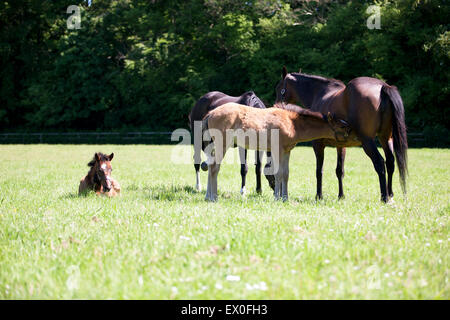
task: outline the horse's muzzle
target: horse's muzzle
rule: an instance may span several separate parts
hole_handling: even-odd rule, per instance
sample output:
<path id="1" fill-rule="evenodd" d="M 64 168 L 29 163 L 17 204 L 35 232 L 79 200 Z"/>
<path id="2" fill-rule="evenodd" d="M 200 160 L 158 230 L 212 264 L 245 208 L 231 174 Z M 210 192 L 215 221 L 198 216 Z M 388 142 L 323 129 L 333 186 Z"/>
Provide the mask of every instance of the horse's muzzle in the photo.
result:
<path id="1" fill-rule="evenodd" d="M 103 188 L 105 192 L 109 192 L 112 188 L 111 178 L 108 176 L 106 176 L 106 180 L 104 184 L 103 183 Z"/>

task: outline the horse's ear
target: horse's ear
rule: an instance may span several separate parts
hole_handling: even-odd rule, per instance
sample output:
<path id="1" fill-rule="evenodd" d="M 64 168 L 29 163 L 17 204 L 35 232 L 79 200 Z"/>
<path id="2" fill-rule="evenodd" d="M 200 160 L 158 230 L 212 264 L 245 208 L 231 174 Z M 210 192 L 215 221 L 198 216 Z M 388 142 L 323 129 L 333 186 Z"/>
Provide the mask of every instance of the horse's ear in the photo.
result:
<path id="1" fill-rule="evenodd" d="M 113 156 L 114 158 L 114 153 L 111 153 L 108 157 L 110 162 L 111 160 L 112 162 Z"/>
<path id="2" fill-rule="evenodd" d="M 100 155 L 97 153 L 96 152 L 94 157 L 96 161 L 100 161 Z"/>
<path id="3" fill-rule="evenodd" d="M 286 76 L 288 72 L 287 73 L 287 69 L 286 66 L 283 66 L 282 73 L 282 78 L 283 80 Z"/>

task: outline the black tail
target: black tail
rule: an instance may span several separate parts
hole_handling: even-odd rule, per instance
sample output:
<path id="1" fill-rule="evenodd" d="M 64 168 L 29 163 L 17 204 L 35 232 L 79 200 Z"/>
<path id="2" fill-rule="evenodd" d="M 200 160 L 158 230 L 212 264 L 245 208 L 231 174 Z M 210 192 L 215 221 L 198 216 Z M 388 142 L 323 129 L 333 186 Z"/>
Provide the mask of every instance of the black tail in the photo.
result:
<path id="1" fill-rule="evenodd" d="M 408 147 L 407 136 L 407 131 L 405 121 L 405 115 L 403 102 L 398 90 L 395 86 L 383 85 L 381 92 L 381 107 L 385 107 L 391 104 L 393 112 L 392 127 L 394 147 L 394 152 L 396 157 L 397 165 L 399 170 L 400 180 L 403 192 L 406 194 L 406 177 L 408 173 L 407 160 L 407 151 Z"/>

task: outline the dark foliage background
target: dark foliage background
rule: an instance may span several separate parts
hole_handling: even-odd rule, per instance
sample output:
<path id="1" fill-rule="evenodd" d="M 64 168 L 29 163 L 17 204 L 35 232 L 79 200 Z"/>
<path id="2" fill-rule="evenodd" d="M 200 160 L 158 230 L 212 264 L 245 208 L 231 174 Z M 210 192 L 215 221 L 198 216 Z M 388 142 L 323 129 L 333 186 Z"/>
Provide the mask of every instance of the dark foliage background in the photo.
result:
<path id="1" fill-rule="evenodd" d="M 449 26 L 450 6 L 446 0 L 350 1 L 253 0 L 249 1 L 225 0 L 189 0 L 185 1 L 163 0 L 108 0 L 75 1 L 10 0 L 0 2 L 0 131 L 84 131 L 95 130 L 124 131 L 128 130 L 165 131 L 187 126 L 187 115 L 198 98 L 208 91 L 217 90 L 236 96 L 250 89 L 269 104 L 275 99 L 274 87 L 279 79 L 282 66 L 286 65 L 289 70 L 323 75 L 348 81 L 357 76 L 370 76 L 380 78 L 399 88 L 405 103 L 407 124 L 411 132 L 424 132 L 430 145 L 450 145 L 448 123 L 450 35 Z M 373 3 L 381 6 L 381 29 L 368 30 L 366 8 Z M 67 7 L 74 4 L 81 6 L 81 30 L 67 29 Z"/>

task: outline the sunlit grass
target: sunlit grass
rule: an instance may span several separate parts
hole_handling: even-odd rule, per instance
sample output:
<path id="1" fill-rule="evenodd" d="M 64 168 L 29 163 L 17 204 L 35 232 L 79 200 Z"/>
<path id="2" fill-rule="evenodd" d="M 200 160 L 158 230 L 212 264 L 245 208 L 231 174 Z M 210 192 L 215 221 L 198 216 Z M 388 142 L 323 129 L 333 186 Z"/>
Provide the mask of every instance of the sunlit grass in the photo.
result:
<path id="1" fill-rule="evenodd" d="M 204 192 L 198 193 L 193 190 L 195 178 L 192 164 L 173 164 L 171 160 L 172 146 L 117 146 L 17 145 L 0 147 L 0 298 L 35 298 L 204 299 L 412 299 L 449 299 L 449 176 L 450 150 L 413 149 L 409 151 L 410 176 L 408 198 L 402 196 L 396 171 L 394 189 L 396 202 L 386 205 L 380 202 L 378 179 L 370 161 L 360 148 L 347 149 L 345 185 L 346 200 L 337 201 L 337 180 L 334 173 L 336 158 L 335 149 L 326 149 L 324 176 L 324 201 L 315 202 L 315 160 L 312 147 L 297 147 L 291 156 L 289 202 L 275 202 L 265 179 L 261 197 L 255 193 L 254 165 L 250 165 L 247 180 L 249 193 L 246 198 L 241 198 L 239 166 L 230 164 L 223 165 L 219 177 L 219 202 L 205 203 Z M 87 163 L 95 151 L 114 152 L 113 175 L 122 185 L 122 196 L 111 199 L 95 196 L 77 197 L 78 182 L 87 172 Z M 202 183 L 205 188 L 207 175 L 202 172 Z"/>

